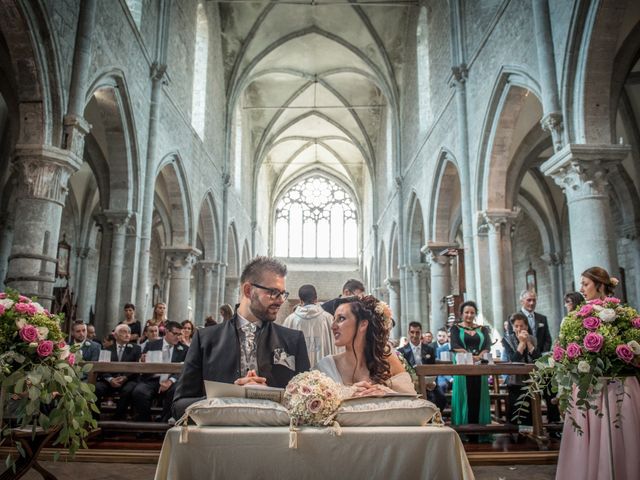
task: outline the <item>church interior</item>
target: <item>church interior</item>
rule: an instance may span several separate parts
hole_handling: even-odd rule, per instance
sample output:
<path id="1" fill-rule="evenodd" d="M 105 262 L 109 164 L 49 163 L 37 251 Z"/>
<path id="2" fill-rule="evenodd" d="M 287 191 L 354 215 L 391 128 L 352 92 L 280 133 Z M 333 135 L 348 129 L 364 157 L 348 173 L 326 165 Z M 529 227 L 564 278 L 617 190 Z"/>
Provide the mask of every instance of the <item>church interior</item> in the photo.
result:
<path id="1" fill-rule="evenodd" d="M 287 264 L 289 297 L 278 314 L 282 319 L 294 310 L 300 285 L 314 284 L 320 303 L 338 296 L 346 279 L 360 279 L 368 292 L 389 304 L 395 321 L 391 338 L 407 337 L 411 321 L 434 333 L 456 315 L 461 301 L 475 300 L 479 322 L 489 328 L 499 350 L 504 321 L 519 308 L 520 291 L 535 289 L 538 311 L 547 316 L 552 338 L 556 339 L 565 313 L 564 294 L 580 290 L 580 273 L 597 264 L 621 280 L 616 294 L 627 304 L 640 306 L 640 1 L 623 0 L 0 0 L 0 291 L 10 288 L 39 299 L 42 305 L 93 325 L 100 339 L 122 321 L 124 303 L 135 304 L 137 320 L 150 319 L 155 304 L 165 302 L 169 320 L 190 320 L 198 328 L 224 304 L 237 304 L 243 266 L 257 255 L 275 256 Z M 560 440 L 551 434 L 545 445 L 507 433 L 489 445 L 471 441 L 464 445 L 477 478 L 553 478 Z M 133 432 L 117 431 L 109 437 L 91 439 L 77 462 L 150 463 L 136 478 L 151 478 L 163 440 L 156 432 L 141 440 Z M 90 463 L 103 477 L 108 478 L 105 464 Z"/>

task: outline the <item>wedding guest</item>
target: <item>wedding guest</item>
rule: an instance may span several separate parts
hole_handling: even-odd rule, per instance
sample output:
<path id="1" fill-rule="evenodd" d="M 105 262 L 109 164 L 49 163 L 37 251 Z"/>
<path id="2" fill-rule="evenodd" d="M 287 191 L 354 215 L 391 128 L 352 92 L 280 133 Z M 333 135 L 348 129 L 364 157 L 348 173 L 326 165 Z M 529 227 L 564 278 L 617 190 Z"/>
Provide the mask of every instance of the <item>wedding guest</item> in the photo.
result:
<path id="1" fill-rule="evenodd" d="M 448 332 L 446 328 L 442 327 L 437 331 L 436 338 L 436 360 L 444 360 L 443 353 L 446 353 L 450 360 L 450 353 L 451 349 Z M 453 377 L 449 375 L 439 375 L 437 378 L 437 382 L 438 388 L 446 400 L 446 393 L 452 388 Z"/>
<path id="2" fill-rule="evenodd" d="M 165 329 L 166 315 L 166 304 L 163 302 L 159 302 L 154 306 L 152 318 L 147 320 L 145 325 L 154 325 L 158 326 L 160 336 L 164 336 Z"/>
<path id="3" fill-rule="evenodd" d="M 214 326 L 197 330 L 186 357 L 182 373 L 176 385 L 174 400 L 174 418 L 180 418 L 188 405 L 204 397 L 204 380 L 241 384 L 260 384 L 283 388 L 297 374 L 309 369 L 309 360 L 303 334 L 274 323 L 279 310 L 289 294 L 285 289 L 287 267 L 275 258 L 258 256 L 246 265 L 240 277 L 240 302 L 235 314 L 230 320 Z"/>
<path id="4" fill-rule="evenodd" d="M 230 304 L 224 304 L 219 308 L 219 313 L 221 318 L 221 322 L 224 322 L 230 320 L 233 316 L 233 310 Z"/>
<path id="5" fill-rule="evenodd" d="M 159 327 L 156 325 L 146 325 L 143 334 L 142 338 L 145 339 L 139 345 L 143 351 L 148 342 L 151 342 L 160 338 L 159 331 Z"/>
<path id="6" fill-rule="evenodd" d="M 511 330 L 502 338 L 502 345 L 508 362 L 534 363 L 541 355 L 535 345 L 536 341 L 534 337 L 528 333 L 528 321 L 526 316 L 522 312 L 517 312 L 510 316 Z M 516 403 L 523 392 L 524 380 L 528 379 L 528 375 L 509 375 L 506 381 L 508 392 L 507 417 L 507 421 L 519 424 L 532 425 L 531 411 L 526 412 L 522 411 L 519 412 L 518 418 L 513 418 L 517 410 Z"/>
<path id="7" fill-rule="evenodd" d="M 218 323 L 212 315 L 206 317 L 204 324 L 205 327 L 213 326 L 217 324 Z"/>
<path id="8" fill-rule="evenodd" d="M 334 315 L 336 309 L 339 304 L 340 299 L 344 297 L 357 296 L 361 296 L 364 294 L 365 288 L 363 284 L 360 280 L 354 279 L 350 279 L 345 282 L 342 288 L 342 295 L 336 298 L 323 303 L 321 305 L 323 309 L 332 315 Z"/>
<path id="9" fill-rule="evenodd" d="M 135 305 L 131 303 L 126 303 L 124 306 L 124 319 L 121 323 L 129 326 L 131 331 L 131 342 L 138 343 L 141 333 L 141 326 L 140 321 L 137 320 L 135 316 Z"/>
<path id="10" fill-rule="evenodd" d="M 490 414 L 489 389 L 487 376 L 464 376 L 454 375 L 451 411 L 451 425 L 460 425 L 469 423 L 478 424 L 487 424 L 491 423 Z M 480 361 L 482 355 L 488 352 L 491 344 L 490 333 L 486 326 L 481 326 L 475 323 L 478 311 L 477 306 L 474 301 L 466 301 L 460 307 L 461 321 L 450 328 L 451 348 L 456 353 L 455 360 L 459 362 L 459 354 L 471 352 L 474 363 Z"/>
<path id="11" fill-rule="evenodd" d="M 102 345 L 102 341 L 101 340 L 97 338 L 96 334 L 95 327 L 93 324 L 89 323 L 88 325 L 87 323 L 87 338 L 90 340 Z"/>
<path id="12" fill-rule="evenodd" d="M 578 292 L 570 292 L 564 295 L 564 304 L 567 314 L 578 308 L 579 306 L 585 302 L 584 297 Z"/>
<path id="13" fill-rule="evenodd" d="M 347 297 L 337 302 L 332 328 L 336 347 L 344 347 L 346 351 L 321 359 L 316 368 L 326 374 L 336 382 L 353 387 L 355 396 L 380 395 L 391 392 L 408 393 L 416 393 L 413 383 L 398 357 L 392 351 L 388 344 L 389 335 L 392 327 L 391 312 L 387 306 L 372 296 L 368 295 L 363 297 Z"/>
<path id="14" fill-rule="evenodd" d="M 181 322 L 182 330 L 182 336 L 181 341 L 185 346 L 190 346 L 192 338 L 195 328 L 194 324 L 188 319 Z"/>
<path id="15" fill-rule="evenodd" d="M 81 344 L 80 350 L 78 351 L 81 355 L 81 359 L 85 361 L 98 361 L 99 359 L 101 347 L 98 343 L 92 341 L 87 338 L 87 326 L 82 320 L 73 322 L 72 331 L 72 341 L 69 343 L 77 344 Z"/>
<path id="16" fill-rule="evenodd" d="M 180 376 L 174 374 L 162 374 L 158 375 L 142 375 L 132 393 L 132 397 L 138 421 L 151 421 L 151 406 L 154 398 L 161 398 L 163 407 L 160 422 L 167 422 L 171 416 L 171 410 L 175 389 L 175 383 Z M 148 342 L 144 349 L 142 361 L 146 361 L 147 352 L 156 351 L 162 352 L 162 363 L 179 363 L 184 362 L 189 348 L 180 341 L 183 334 L 183 325 L 169 320 L 166 324 L 166 332 L 163 338 Z"/>

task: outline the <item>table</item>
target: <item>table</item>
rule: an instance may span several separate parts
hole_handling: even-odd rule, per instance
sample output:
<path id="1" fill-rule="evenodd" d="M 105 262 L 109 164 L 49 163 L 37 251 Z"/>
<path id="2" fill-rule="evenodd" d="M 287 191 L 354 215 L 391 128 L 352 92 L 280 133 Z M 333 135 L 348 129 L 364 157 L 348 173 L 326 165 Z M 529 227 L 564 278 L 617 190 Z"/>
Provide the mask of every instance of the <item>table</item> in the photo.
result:
<path id="1" fill-rule="evenodd" d="M 192 427 L 188 428 L 188 442 L 179 444 L 181 427 L 171 428 L 166 434 L 155 476 L 156 480 L 195 479 L 254 478 L 280 480 L 293 479 L 305 479 L 331 480 L 367 478 L 376 479 L 473 479 L 474 477 L 462 444 L 456 432 L 449 427 L 343 427 L 340 436 L 331 435 L 329 428 L 303 427 L 298 433 L 298 449 L 289 449 L 289 427 Z"/>

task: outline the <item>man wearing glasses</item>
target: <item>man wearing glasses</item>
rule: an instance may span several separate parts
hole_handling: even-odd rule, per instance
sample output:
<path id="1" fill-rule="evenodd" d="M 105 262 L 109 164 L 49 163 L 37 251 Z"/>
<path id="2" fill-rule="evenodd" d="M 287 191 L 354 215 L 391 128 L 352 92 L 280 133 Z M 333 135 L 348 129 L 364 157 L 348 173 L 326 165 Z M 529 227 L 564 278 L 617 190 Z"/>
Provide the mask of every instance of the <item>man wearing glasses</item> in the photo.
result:
<path id="1" fill-rule="evenodd" d="M 245 266 L 240 279 L 240 302 L 235 314 L 229 321 L 197 331 L 192 340 L 182 373 L 176 385 L 174 400 L 174 418 L 180 418 L 188 405 L 205 397 L 204 380 L 239 384 L 262 384 L 283 388 L 293 376 L 310 368 L 308 353 L 302 332 L 289 329 L 274 323 L 279 310 L 289 294 L 285 289 L 286 266 L 277 260 L 269 257 L 257 257 Z"/>

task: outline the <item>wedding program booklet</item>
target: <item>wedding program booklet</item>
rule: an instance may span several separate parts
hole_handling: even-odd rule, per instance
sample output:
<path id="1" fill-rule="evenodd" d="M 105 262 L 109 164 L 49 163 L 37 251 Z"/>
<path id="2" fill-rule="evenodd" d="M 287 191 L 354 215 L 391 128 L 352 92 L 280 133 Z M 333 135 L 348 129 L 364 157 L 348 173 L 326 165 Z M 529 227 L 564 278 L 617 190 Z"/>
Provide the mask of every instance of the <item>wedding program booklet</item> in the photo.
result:
<path id="1" fill-rule="evenodd" d="M 207 398 L 229 397 L 255 399 L 269 400 L 281 403 L 283 398 L 284 389 L 280 388 L 258 385 L 249 385 L 243 386 L 232 384 L 205 380 L 204 383 Z"/>

